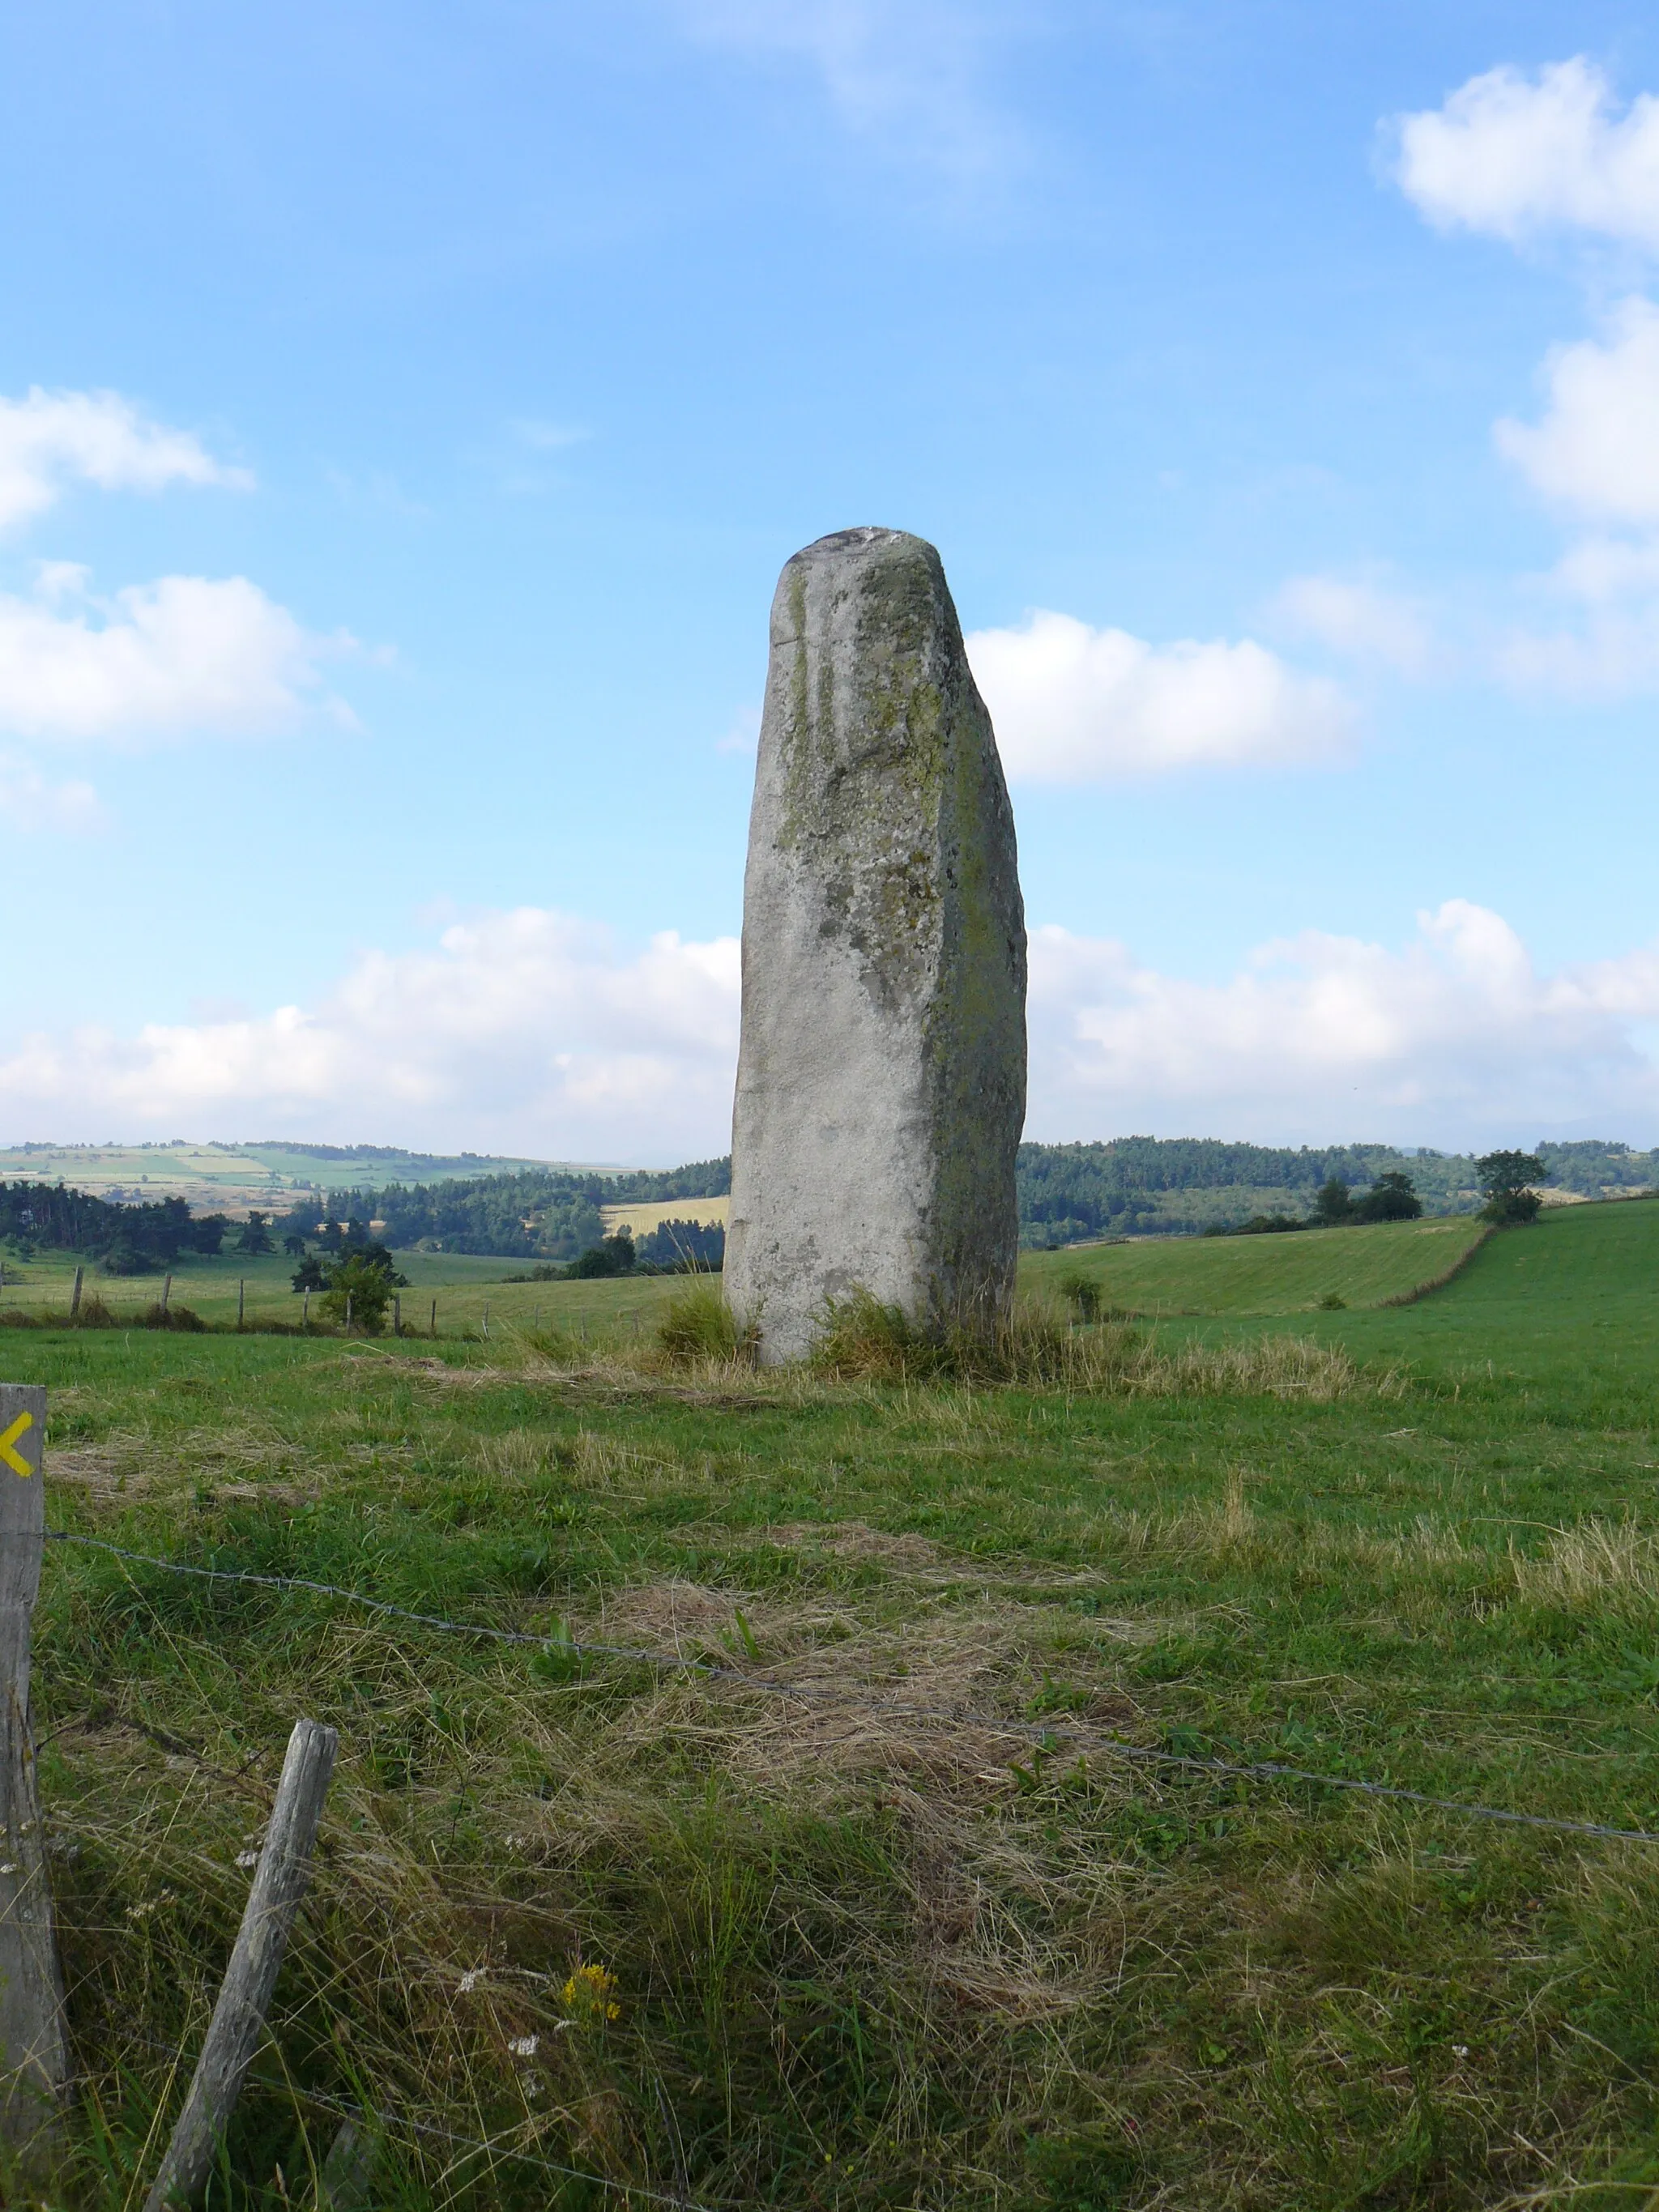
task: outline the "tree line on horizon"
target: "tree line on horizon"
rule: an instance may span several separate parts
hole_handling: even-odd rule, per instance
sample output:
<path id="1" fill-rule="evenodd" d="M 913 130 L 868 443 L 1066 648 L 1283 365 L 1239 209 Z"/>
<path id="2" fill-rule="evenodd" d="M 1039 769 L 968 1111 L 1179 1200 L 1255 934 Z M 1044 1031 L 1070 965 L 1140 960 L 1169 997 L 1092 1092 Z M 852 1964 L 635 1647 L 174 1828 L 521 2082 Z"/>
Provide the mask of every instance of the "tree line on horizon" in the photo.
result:
<path id="1" fill-rule="evenodd" d="M 0 1182 L 0 1238 L 19 1252 L 52 1248 L 87 1254 L 114 1273 L 165 1269 L 184 1255 L 216 1255 L 233 1231 L 232 1249 L 252 1256 L 283 1244 L 337 1244 L 351 1224 L 386 1246 L 568 1265 L 606 1243 L 600 1206 L 723 1196 L 730 1193 L 731 1159 L 722 1156 L 670 1170 L 607 1173 L 549 1169 L 489 1175 L 424 1185 L 352 1186 L 301 1198 L 285 1212 L 234 1224 L 222 1213 L 192 1218 L 183 1199 L 118 1202 L 45 1182 Z M 1020 1145 L 1016 1166 L 1022 1244 L 1044 1249 L 1109 1236 L 1232 1230 L 1256 1218 L 1321 1218 L 1320 1191 L 1344 1190 L 1356 1208 L 1404 1176 L 1426 1213 L 1476 1212 L 1487 1197 L 1474 1157 L 1381 1146 L 1278 1148 L 1216 1139 L 1133 1137 L 1089 1142 Z M 1539 1144 L 1535 1153 L 1551 1185 L 1581 1194 L 1659 1187 L 1659 1150 L 1645 1152 L 1608 1139 Z M 699 1266 L 719 1265 L 724 1231 L 671 1222 L 633 1244 L 638 1260 L 670 1266 L 690 1239 Z"/>

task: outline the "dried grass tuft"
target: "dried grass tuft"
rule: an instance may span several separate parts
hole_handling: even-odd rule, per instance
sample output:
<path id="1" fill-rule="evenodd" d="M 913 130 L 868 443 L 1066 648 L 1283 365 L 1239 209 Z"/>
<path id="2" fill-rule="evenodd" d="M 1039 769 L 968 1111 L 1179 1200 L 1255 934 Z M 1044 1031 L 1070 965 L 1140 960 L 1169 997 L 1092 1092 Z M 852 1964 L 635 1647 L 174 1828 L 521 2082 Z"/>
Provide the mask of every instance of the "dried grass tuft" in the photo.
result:
<path id="1" fill-rule="evenodd" d="M 1659 1542 L 1630 1520 L 1614 1523 L 1593 1518 L 1553 1534 L 1539 1555 L 1527 1557 L 1510 1546 L 1510 1562 L 1516 1589 L 1524 1601 L 1573 1612 L 1650 1613 L 1659 1603 Z"/>

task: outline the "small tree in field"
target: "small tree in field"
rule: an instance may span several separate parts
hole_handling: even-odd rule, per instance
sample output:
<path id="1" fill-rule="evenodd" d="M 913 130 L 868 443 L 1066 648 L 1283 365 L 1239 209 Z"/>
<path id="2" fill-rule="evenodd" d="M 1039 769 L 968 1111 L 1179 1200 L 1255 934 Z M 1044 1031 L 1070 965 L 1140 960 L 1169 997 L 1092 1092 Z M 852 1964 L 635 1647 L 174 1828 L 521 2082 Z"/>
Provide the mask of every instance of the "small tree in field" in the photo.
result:
<path id="1" fill-rule="evenodd" d="M 1516 1225 L 1535 1222 L 1542 1202 L 1534 1185 L 1546 1181 L 1547 1170 L 1539 1156 L 1516 1151 L 1498 1151 L 1480 1158 L 1475 1163 L 1480 1187 L 1487 1200 L 1480 1217 L 1500 1225 Z"/>
<path id="2" fill-rule="evenodd" d="M 340 1257 L 327 1271 L 327 1289 L 319 1310 L 326 1318 L 379 1335 L 384 1329 L 396 1279 L 391 1271 L 358 1252 Z"/>
<path id="3" fill-rule="evenodd" d="M 1419 1218 L 1424 1209 L 1409 1176 L 1400 1171 L 1390 1171 L 1379 1175 L 1370 1190 L 1353 1209 L 1353 1218 L 1368 1223 Z"/>
<path id="4" fill-rule="evenodd" d="M 1353 1218 L 1353 1203 L 1348 1185 L 1338 1176 L 1333 1176 L 1321 1187 L 1315 1201 L 1315 1221 L 1319 1225 L 1338 1225 Z"/>

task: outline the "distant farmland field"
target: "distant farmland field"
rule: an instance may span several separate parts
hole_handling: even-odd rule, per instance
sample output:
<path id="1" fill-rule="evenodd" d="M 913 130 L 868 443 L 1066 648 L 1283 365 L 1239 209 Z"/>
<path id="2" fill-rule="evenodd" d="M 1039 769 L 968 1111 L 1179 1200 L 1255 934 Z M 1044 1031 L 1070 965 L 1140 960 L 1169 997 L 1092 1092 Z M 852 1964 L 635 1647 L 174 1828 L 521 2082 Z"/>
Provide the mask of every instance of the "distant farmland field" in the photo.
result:
<path id="1" fill-rule="evenodd" d="M 1310 1310 L 1329 1296 L 1351 1307 L 1382 1306 L 1442 1277 L 1481 1240 L 1486 1226 L 1468 1215 L 1419 1221 L 1243 1237 L 1160 1239 L 1027 1255 L 1021 1268 L 1021 1283 L 1034 1290 L 1054 1290 L 1066 1277 L 1080 1273 L 1097 1283 L 1109 1304 L 1143 1314 L 1287 1314 Z"/>
<path id="2" fill-rule="evenodd" d="M 600 1212 L 608 1234 L 625 1225 L 636 1238 L 647 1235 L 667 1221 L 675 1219 L 725 1227 L 729 1218 L 730 1200 L 728 1195 L 708 1198 L 677 1200 L 672 1201 L 600 1206 Z"/>

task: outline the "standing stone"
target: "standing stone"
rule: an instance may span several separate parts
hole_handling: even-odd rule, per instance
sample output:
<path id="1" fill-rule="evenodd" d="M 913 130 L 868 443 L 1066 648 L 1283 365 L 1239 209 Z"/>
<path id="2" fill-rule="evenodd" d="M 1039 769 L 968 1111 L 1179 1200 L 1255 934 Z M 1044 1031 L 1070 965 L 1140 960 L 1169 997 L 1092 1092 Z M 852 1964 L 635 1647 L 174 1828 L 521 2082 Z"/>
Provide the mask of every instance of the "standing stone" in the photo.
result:
<path id="1" fill-rule="evenodd" d="M 861 1288 L 928 1329 L 992 1330 L 1009 1307 L 1018 1243 L 1014 1170 L 1025 1104 L 1025 939 L 1012 817 L 989 717 L 974 683 L 939 555 L 907 532 L 863 527 L 826 536 L 787 562 L 775 593 L 745 884 L 741 1042 L 734 1116 L 732 1188 L 725 1277 L 726 1297 L 768 1364 L 804 1357 L 823 1326 L 826 1302 Z"/>

